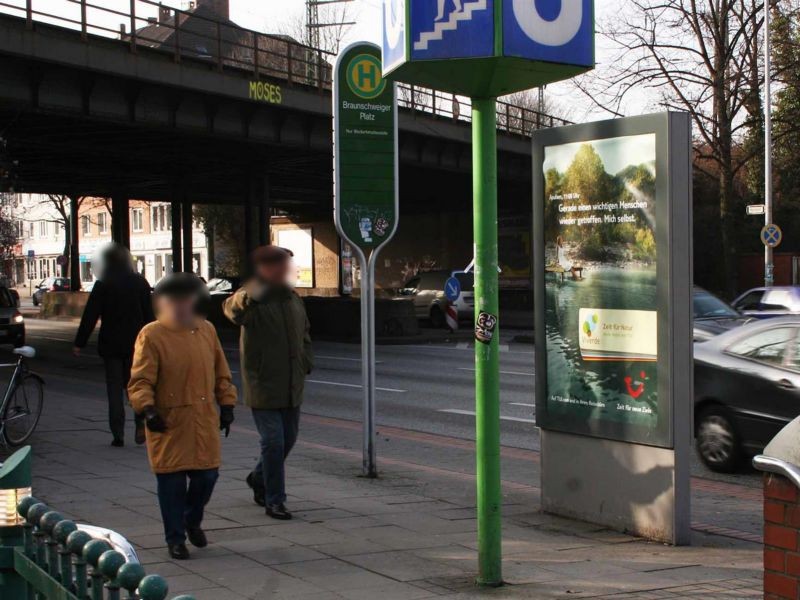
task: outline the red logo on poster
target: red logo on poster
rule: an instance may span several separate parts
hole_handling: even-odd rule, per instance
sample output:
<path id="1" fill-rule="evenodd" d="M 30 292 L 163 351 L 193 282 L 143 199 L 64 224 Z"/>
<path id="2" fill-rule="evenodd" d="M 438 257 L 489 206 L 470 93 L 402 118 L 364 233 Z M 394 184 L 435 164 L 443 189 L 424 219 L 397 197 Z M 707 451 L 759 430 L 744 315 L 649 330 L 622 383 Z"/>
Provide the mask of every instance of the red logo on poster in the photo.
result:
<path id="1" fill-rule="evenodd" d="M 632 376 L 628 376 L 624 378 L 628 394 L 633 398 L 636 399 L 644 393 L 645 389 L 645 383 L 642 381 L 638 381 L 634 382 Z M 646 379 L 646 375 L 644 371 L 641 371 L 639 375 L 643 380 Z"/>

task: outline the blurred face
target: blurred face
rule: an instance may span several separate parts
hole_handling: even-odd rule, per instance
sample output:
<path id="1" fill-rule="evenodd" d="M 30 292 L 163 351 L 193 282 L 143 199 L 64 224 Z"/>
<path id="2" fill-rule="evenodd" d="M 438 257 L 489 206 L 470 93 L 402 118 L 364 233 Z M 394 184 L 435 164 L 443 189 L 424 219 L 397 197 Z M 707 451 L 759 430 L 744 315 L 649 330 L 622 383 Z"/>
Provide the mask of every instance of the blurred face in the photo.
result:
<path id="1" fill-rule="evenodd" d="M 288 278 L 289 280 L 290 262 L 286 260 L 275 262 L 263 262 L 256 265 L 256 275 L 263 281 L 273 286 L 286 285 Z"/>
<path id="2" fill-rule="evenodd" d="M 192 297 L 162 297 L 158 298 L 158 311 L 159 317 L 177 325 L 189 328 L 194 325 L 196 316 L 195 311 L 196 299 Z"/>

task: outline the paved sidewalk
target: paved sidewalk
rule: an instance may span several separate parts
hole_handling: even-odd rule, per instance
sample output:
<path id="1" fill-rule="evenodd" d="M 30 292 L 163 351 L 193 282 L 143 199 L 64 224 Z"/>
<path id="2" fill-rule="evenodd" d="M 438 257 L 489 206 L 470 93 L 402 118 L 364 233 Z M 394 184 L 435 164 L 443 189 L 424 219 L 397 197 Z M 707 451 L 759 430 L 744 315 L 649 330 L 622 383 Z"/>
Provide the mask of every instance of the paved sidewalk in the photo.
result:
<path id="1" fill-rule="evenodd" d="M 483 596 L 503 598 L 761 598 L 761 546 L 742 535 L 711 535 L 695 530 L 694 547 L 678 548 L 647 542 L 589 524 L 540 514 L 536 473 L 523 451 L 505 450 L 513 480 L 504 481 L 504 576 L 509 585 L 495 590 L 480 590 L 472 584 L 476 570 L 476 524 L 474 506 L 474 477 L 454 456 L 471 452 L 470 442 L 383 428 L 380 442 L 381 480 L 360 479 L 359 425 L 304 415 L 300 441 L 288 464 L 289 503 L 295 514 L 293 522 L 270 521 L 252 501 L 243 479 L 253 464 L 258 438 L 246 410 L 240 409 L 231 437 L 223 442 L 225 464 L 205 522 L 211 544 L 185 562 L 170 562 L 164 549 L 153 476 L 149 473 L 142 447 L 108 448 L 104 404 L 99 398 L 77 398 L 60 393 L 56 384 L 48 388 L 47 410 L 34 441 L 34 494 L 71 517 L 118 530 L 135 544 L 148 570 L 168 577 L 172 594 L 189 591 L 199 600 L 277 599 L 281 600 L 469 598 Z M 737 500 L 730 492 L 739 487 L 721 483 L 722 488 L 702 491 L 727 513 Z"/>

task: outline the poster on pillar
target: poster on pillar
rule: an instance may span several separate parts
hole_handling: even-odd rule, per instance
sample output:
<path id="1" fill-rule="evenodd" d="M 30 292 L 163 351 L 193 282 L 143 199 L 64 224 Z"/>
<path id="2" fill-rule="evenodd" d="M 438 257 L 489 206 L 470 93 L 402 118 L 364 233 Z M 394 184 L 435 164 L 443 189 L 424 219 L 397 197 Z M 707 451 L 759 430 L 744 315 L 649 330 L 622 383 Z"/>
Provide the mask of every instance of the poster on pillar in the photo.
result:
<path id="1" fill-rule="evenodd" d="M 688 213 L 689 198 L 670 194 L 689 185 L 685 180 L 678 182 L 670 164 L 668 114 L 650 117 L 557 129 L 535 136 L 536 211 L 538 252 L 536 261 L 538 321 L 544 350 L 538 358 L 537 421 L 542 427 L 605 438 L 669 447 L 672 443 L 673 390 L 678 387 L 670 370 L 675 361 L 674 349 L 677 344 L 691 354 L 691 339 L 686 321 L 691 315 L 688 305 L 684 316 L 676 316 L 676 308 L 688 298 L 673 296 L 676 277 L 685 297 L 689 293 L 691 278 L 686 265 L 675 262 L 689 244 L 687 231 L 675 231 L 677 210 L 683 219 Z M 670 237 L 679 233 L 681 248 Z"/>
<path id="2" fill-rule="evenodd" d="M 357 43 L 348 47 L 340 53 L 335 67 L 334 88 L 334 216 L 337 229 L 342 238 L 366 254 L 384 245 L 394 236 L 398 223 L 398 205 L 397 116 L 395 98 L 395 85 L 382 77 L 381 50 L 375 44 Z"/>

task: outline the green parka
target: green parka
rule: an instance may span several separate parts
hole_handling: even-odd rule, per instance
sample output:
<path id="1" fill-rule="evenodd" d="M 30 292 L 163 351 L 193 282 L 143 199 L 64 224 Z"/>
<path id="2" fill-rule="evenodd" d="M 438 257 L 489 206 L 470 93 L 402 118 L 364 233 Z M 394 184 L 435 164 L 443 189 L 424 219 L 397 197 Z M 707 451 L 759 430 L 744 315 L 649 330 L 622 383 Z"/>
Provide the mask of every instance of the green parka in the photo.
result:
<path id="1" fill-rule="evenodd" d="M 253 409 L 276 409 L 298 407 L 302 404 L 305 378 L 314 366 L 308 320 L 303 302 L 295 292 L 289 289 L 276 289 L 264 292 L 257 282 L 249 282 L 224 302 L 223 309 L 226 317 L 241 328 L 240 347 L 244 403 Z"/>

